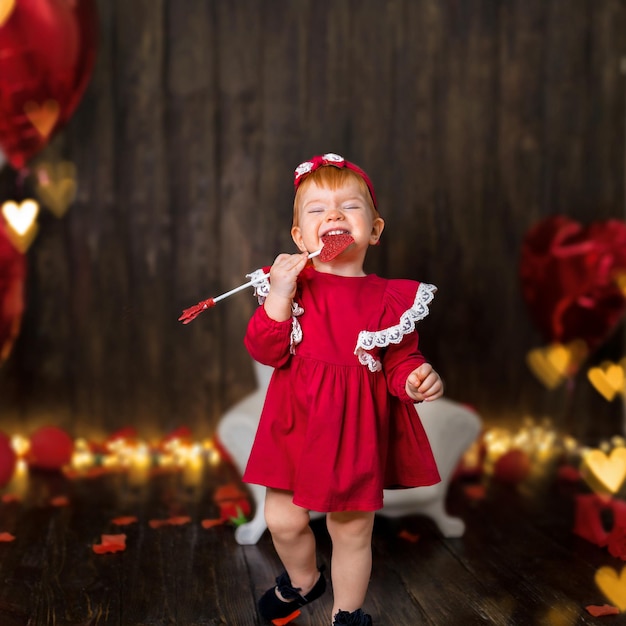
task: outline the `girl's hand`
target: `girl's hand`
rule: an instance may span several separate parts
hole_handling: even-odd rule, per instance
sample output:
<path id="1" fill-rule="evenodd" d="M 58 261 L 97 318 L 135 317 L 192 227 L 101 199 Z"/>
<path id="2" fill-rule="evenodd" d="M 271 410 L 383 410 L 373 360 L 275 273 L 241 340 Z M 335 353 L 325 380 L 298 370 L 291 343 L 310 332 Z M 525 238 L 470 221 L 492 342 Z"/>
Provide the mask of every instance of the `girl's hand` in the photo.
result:
<path id="1" fill-rule="evenodd" d="M 307 253 L 299 254 L 280 254 L 275 260 L 270 270 L 270 291 L 280 296 L 291 300 L 295 296 L 297 277 L 305 266 L 307 262 Z"/>
<path id="2" fill-rule="evenodd" d="M 423 363 L 408 376 L 405 387 L 407 393 L 415 402 L 430 401 L 437 399 L 443 395 L 443 383 L 438 374 L 429 363 Z"/>
<path id="3" fill-rule="evenodd" d="M 291 317 L 291 304 L 296 292 L 298 274 L 305 268 L 309 255 L 305 252 L 300 254 L 280 254 L 275 260 L 270 270 L 270 290 L 264 304 L 266 312 L 270 318 L 279 321 L 285 321 Z"/>

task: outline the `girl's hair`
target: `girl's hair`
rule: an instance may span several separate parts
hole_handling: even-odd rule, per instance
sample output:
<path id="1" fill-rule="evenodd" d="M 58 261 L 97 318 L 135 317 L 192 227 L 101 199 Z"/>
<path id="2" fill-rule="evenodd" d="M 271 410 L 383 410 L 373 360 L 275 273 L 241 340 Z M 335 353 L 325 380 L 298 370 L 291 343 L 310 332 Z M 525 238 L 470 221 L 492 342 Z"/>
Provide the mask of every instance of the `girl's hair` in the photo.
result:
<path id="1" fill-rule="evenodd" d="M 298 218 L 300 206 L 300 199 L 302 194 L 311 184 L 315 184 L 319 187 L 335 190 L 347 184 L 352 181 L 356 181 L 361 192 L 367 200 L 370 209 L 375 219 L 381 216 L 375 207 L 368 187 L 363 178 L 355 172 L 347 168 L 340 168 L 332 166 L 328 166 L 320 167 L 309 174 L 299 185 L 295 195 L 293 209 L 293 226 L 298 226 Z"/>

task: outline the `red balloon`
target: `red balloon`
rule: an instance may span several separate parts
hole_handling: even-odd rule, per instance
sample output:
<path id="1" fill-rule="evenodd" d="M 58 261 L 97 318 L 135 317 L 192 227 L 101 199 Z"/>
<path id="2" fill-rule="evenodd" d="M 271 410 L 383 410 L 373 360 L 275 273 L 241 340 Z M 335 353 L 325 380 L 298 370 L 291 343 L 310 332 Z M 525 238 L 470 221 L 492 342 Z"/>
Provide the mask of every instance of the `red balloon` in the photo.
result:
<path id="1" fill-rule="evenodd" d="M 531 468 L 531 461 L 527 453 L 519 449 L 510 449 L 497 459 L 494 465 L 493 476 L 498 480 L 505 483 L 516 484 L 524 480 L 530 474 Z"/>
<path id="2" fill-rule="evenodd" d="M 547 341 L 564 344 L 577 339 L 585 340 L 590 351 L 600 346 L 614 330 L 626 311 L 626 299 L 621 282 L 626 276 L 626 223 L 617 219 L 593 223 L 586 227 L 564 216 L 553 216 L 540 222 L 528 232 L 524 239 L 521 252 L 520 273 L 522 292 L 532 320 Z"/>
<path id="3" fill-rule="evenodd" d="M 67 433 L 60 428 L 53 426 L 45 426 L 40 428 L 31 435 L 30 440 L 30 448 L 27 457 L 28 464 L 32 467 L 41 469 L 52 470 L 58 470 L 70 463 L 72 457 L 74 446 L 73 441 Z"/>
<path id="4" fill-rule="evenodd" d="M 6 229 L 0 217 L 0 365 L 8 358 L 15 340 L 19 333 L 24 305 L 24 287 L 26 272 L 25 256 L 14 248 L 8 237 Z"/>
<path id="5" fill-rule="evenodd" d="M 11 479 L 15 470 L 17 457 L 15 452 L 11 445 L 9 437 L 5 433 L 0 433 L 0 488 L 5 486 Z"/>
<path id="6" fill-rule="evenodd" d="M 0 28 L 0 147 L 13 167 L 19 169 L 48 143 L 54 132 L 66 124 L 77 106 L 89 80 L 95 59 L 97 24 L 95 0 L 15 0 L 15 6 Z"/>

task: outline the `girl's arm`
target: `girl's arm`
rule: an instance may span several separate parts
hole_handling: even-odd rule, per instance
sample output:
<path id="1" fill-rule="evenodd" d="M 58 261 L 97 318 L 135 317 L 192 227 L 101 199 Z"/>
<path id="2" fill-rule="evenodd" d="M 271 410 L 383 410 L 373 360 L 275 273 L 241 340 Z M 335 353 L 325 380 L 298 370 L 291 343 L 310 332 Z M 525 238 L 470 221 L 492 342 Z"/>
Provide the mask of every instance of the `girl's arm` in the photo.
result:
<path id="1" fill-rule="evenodd" d="M 275 368 L 284 365 L 288 360 L 290 356 L 291 330 L 291 320 L 278 322 L 269 318 L 264 306 L 259 306 L 248 323 L 246 334 L 244 338 L 244 343 L 251 357 L 261 363 Z"/>
<path id="2" fill-rule="evenodd" d="M 292 255 L 282 254 L 277 257 L 270 270 L 270 290 L 263 304 L 259 307 L 249 322 L 244 342 L 252 358 L 263 364 L 275 367 L 279 367 L 285 364 L 290 357 L 292 305 L 296 290 L 298 276 L 307 263 L 307 253 Z"/>
<path id="3" fill-rule="evenodd" d="M 443 384 L 438 374 L 433 368 L 431 364 L 426 362 L 418 347 L 418 332 L 408 333 L 398 345 L 390 345 L 386 348 L 382 361 L 389 391 L 404 402 L 411 403 L 425 401 L 431 401 L 443 395 Z"/>

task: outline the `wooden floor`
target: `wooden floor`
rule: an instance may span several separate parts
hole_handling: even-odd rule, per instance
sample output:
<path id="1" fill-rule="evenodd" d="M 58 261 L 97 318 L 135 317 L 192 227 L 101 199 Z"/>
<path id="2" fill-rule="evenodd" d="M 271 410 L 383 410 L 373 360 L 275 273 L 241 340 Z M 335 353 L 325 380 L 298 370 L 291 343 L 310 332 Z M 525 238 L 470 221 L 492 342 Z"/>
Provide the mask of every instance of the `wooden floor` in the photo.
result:
<path id="1" fill-rule="evenodd" d="M 232 525 L 205 529 L 199 522 L 219 516 L 213 496 L 217 487 L 238 479 L 230 467 L 224 465 L 207 471 L 203 485 L 186 484 L 183 474 L 164 474 L 139 483 L 122 474 L 86 479 L 68 479 L 62 475 L 32 474 L 22 501 L 0 503 L 0 530 L 15 534 L 14 542 L 0 544 L 0 626 L 45 625 L 174 625 L 183 626 L 215 625 L 244 626 L 262 624 L 255 607 L 255 598 L 272 583 L 280 568 L 267 533 L 256 546 L 237 546 Z M 573 534 L 574 495 L 585 488 L 581 485 L 564 484 L 551 479 L 521 488 L 489 485 L 485 500 L 469 499 L 461 482 L 452 485 L 448 510 L 465 518 L 467 530 L 463 539 L 443 540 L 429 519 L 414 516 L 396 520 L 377 518 L 374 535 L 374 567 L 366 608 L 377 626 L 471 626 L 475 624 L 567 626 L 585 624 L 626 624 L 626 614 L 593 618 L 584 607 L 608 603 L 593 581 L 597 568 L 607 565 L 619 572 L 626 563 Z M 102 534 L 121 532 L 110 520 L 122 515 L 136 515 L 139 521 L 125 528 L 128 549 L 114 554 L 98 555 L 91 550 Z M 293 626 L 328 625 L 332 594 L 328 593 L 305 610 Z M 322 519 L 312 523 L 319 542 L 320 561 L 329 563 L 330 547 Z M 153 529 L 148 521 L 175 515 L 190 515 L 190 523 Z M 68 502 L 53 500 L 64 495 Z"/>

